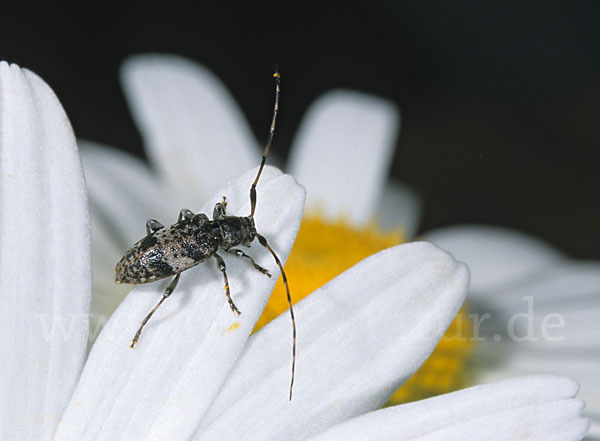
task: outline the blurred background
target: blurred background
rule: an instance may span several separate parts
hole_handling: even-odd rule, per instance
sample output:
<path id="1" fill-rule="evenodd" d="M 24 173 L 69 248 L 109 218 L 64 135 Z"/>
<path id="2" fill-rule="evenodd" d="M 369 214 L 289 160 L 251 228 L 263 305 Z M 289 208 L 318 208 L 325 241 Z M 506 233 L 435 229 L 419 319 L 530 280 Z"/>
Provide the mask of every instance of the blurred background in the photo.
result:
<path id="1" fill-rule="evenodd" d="M 271 68 L 277 62 L 286 79 L 277 136 L 277 153 L 284 157 L 305 111 L 314 99 L 329 89 L 343 87 L 372 93 L 394 101 L 401 109 L 402 125 L 391 173 L 396 178 L 416 188 L 422 196 L 424 210 L 421 231 L 457 223 L 484 223 L 514 228 L 539 236 L 575 258 L 600 258 L 600 110 L 600 3 L 595 1 L 561 2 L 548 1 L 452 2 L 437 0 L 387 1 L 372 0 L 361 2 L 238 2 L 218 1 L 186 3 L 173 1 L 150 5 L 142 1 L 81 3 L 75 8 L 47 2 L 43 5 L 3 6 L 0 30 L 0 58 L 31 69 L 44 78 L 58 94 L 78 136 L 116 146 L 143 158 L 142 141 L 125 104 L 117 69 L 128 55 L 144 52 L 176 53 L 205 64 L 219 76 L 235 96 L 260 141 L 266 136 L 272 102 Z"/>

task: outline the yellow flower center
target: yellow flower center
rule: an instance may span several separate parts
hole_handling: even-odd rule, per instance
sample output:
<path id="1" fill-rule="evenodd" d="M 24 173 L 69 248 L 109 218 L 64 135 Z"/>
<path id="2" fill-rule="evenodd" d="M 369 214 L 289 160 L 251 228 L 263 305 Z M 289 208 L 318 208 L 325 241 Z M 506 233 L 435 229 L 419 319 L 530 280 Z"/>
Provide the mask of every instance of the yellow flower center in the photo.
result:
<path id="1" fill-rule="evenodd" d="M 293 250 L 284 266 L 290 283 L 294 302 L 298 301 L 363 259 L 379 251 L 404 242 L 402 231 L 380 232 L 374 224 L 364 227 L 356 227 L 343 220 L 328 221 L 319 216 L 304 216 Z M 411 401 L 445 393 L 464 387 L 466 380 L 465 366 L 469 355 L 473 348 L 470 339 L 471 327 L 467 312 L 463 308 L 454 320 L 432 354 L 421 367 L 389 400 L 393 404 Z M 280 278 L 262 315 L 258 321 L 255 330 L 260 328 L 288 309 L 284 286 Z"/>

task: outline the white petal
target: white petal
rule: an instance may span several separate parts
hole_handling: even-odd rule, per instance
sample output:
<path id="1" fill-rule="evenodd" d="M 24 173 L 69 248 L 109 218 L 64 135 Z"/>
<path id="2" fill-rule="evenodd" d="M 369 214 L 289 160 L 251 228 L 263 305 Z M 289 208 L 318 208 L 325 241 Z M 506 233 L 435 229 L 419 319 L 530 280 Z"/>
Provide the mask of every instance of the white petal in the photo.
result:
<path id="1" fill-rule="evenodd" d="M 511 410 L 448 427 L 438 431 L 413 439 L 421 441 L 427 441 L 455 439 L 463 439 L 499 441 L 537 440 L 554 441 L 576 441 L 581 439 L 585 434 L 589 426 L 589 420 L 579 416 L 583 407 L 583 402 L 576 400 L 566 400 Z"/>
<path id="2" fill-rule="evenodd" d="M 91 324 L 90 335 L 90 341 L 94 341 L 99 332 L 118 305 L 124 298 L 127 293 L 131 290 L 131 286 L 125 285 L 117 285 L 114 280 L 114 265 L 123 254 L 124 247 L 121 241 L 116 238 L 115 231 L 101 220 L 105 218 L 91 200 L 90 211 L 92 222 L 92 251 L 93 273 L 92 299 L 90 319 Z"/>
<path id="3" fill-rule="evenodd" d="M 473 322 L 479 321 L 478 335 L 481 339 L 486 340 L 485 345 L 491 347 L 490 351 L 495 352 L 499 350 L 499 343 L 511 346 L 506 348 L 509 352 L 518 347 L 520 352 L 535 351 L 542 354 L 546 351 L 555 352 L 560 351 L 565 356 L 583 356 L 587 353 L 600 353 L 600 329 L 598 329 L 598 319 L 600 315 L 600 305 L 596 305 L 591 309 L 583 309 L 579 311 L 562 311 L 558 309 L 548 309 L 536 308 L 535 302 L 531 303 L 524 300 L 520 311 L 509 314 L 503 311 L 494 311 L 490 313 L 497 318 L 493 320 L 488 317 L 482 317 L 481 313 L 472 313 Z M 589 302 L 582 302 L 583 306 Z M 512 354 L 503 354 L 509 356 Z"/>
<path id="4" fill-rule="evenodd" d="M 377 212 L 378 222 L 382 230 L 400 228 L 407 239 L 413 239 L 416 233 L 421 219 L 422 206 L 421 200 L 415 190 L 404 184 L 396 181 L 390 180 L 384 189 Z"/>
<path id="5" fill-rule="evenodd" d="M 466 267 L 438 248 L 425 242 L 415 242 L 388 249 L 366 259 L 321 288 L 297 305 L 298 353 L 294 399 L 289 403 L 287 394 L 290 377 L 290 350 L 291 342 L 289 316 L 284 314 L 253 336 L 196 435 L 196 440 L 262 440 L 266 439 L 299 440 L 315 434 L 336 423 L 379 407 L 427 358 L 462 305 L 468 282 L 468 272 Z"/>
<path id="6" fill-rule="evenodd" d="M 348 217 L 356 223 L 363 223 L 373 218 L 387 178 L 395 145 L 400 119 L 398 110 L 391 102 L 365 94 L 342 90 L 326 93 L 313 104 L 304 119 L 291 151 L 287 168 L 307 190 L 307 207 L 322 209 L 325 215 L 335 218 L 342 216 Z"/>
<path id="7" fill-rule="evenodd" d="M 176 290 L 148 323 L 137 346 L 133 350 L 128 347 L 139 323 L 160 298 L 166 282 L 137 286 L 118 308 L 96 341 L 78 387 L 59 428 L 60 439 L 126 440 L 151 439 L 187 440 L 199 422 L 238 356 L 263 308 L 279 274 L 271 256 L 256 243 L 250 251 L 258 263 L 271 271 L 273 277 L 269 278 L 253 269 L 246 260 L 225 256 L 233 299 L 243 314 L 239 318 L 230 310 L 223 289 L 223 278 L 212 259 L 184 273 Z M 258 187 L 258 201 L 255 219 L 258 231 L 265 235 L 282 260 L 286 258 L 298 229 L 304 201 L 304 192 L 291 176 L 281 174 L 277 169 L 266 167 Z M 228 198 L 228 214 L 233 215 L 249 214 L 248 190 L 256 172 L 254 168 L 220 191 L 203 209 L 207 213 L 224 193 Z"/>
<path id="8" fill-rule="evenodd" d="M 464 225 L 444 228 L 427 233 L 424 238 L 435 243 L 469 265 L 472 278 L 471 282 L 470 295 L 476 298 L 486 298 L 490 292 L 496 292 L 524 282 L 551 263 L 555 262 L 562 257 L 558 251 L 538 239 L 508 229 L 484 226 Z"/>
<path id="9" fill-rule="evenodd" d="M 134 117 L 145 141 L 148 155 L 156 166 L 175 187 L 178 193 L 190 195 L 189 204 L 199 206 L 218 189 L 223 181 L 231 178 L 259 163 L 260 155 L 253 135 L 237 104 L 220 80 L 209 70 L 198 64 L 179 57 L 154 54 L 133 57 L 127 60 L 122 69 L 122 82 Z"/>
<path id="10" fill-rule="evenodd" d="M 519 439 L 547 439 L 558 430 L 575 430 L 580 437 L 585 431 L 588 422 L 581 418 L 581 401 L 570 399 L 577 394 L 577 384 L 568 378 L 548 376 L 534 376 L 519 378 L 502 382 L 478 386 L 429 399 L 379 410 L 351 419 L 335 426 L 309 441 L 362 440 L 433 439 L 504 439 L 508 440 Z M 561 439 L 580 439 L 572 435 Z"/>
<path id="11" fill-rule="evenodd" d="M 596 441 L 600 440 L 600 416 L 599 418 L 598 416 L 596 421 L 592 420 L 591 423 L 590 427 L 584 439 L 584 441 Z"/>
<path id="12" fill-rule="evenodd" d="M 538 271 L 522 283 L 491 295 L 482 302 L 471 305 L 470 311 L 482 318 L 484 313 L 490 316 L 480 321 L 478 334 L 486 341 L 482 348 L 499 346 L 499 339 L 504 344 L 518 343 L 521 352 L 563 351 L 564 355 L 584 354 L 587 350 L 595 353 L 600 350 L 600 331 L 596 323 L 600 315 L 600 265 L 596 262 L 581 262 L 566 260 L 559 260 Z M 491 348 L 488 352 L 495 353 L 499 349 Z"/>
<path id="13" fill-rule="evenodd" d="M 559 260 L 546 266 L 527 279 L 516 285 L 503 290 L 499 288 L 496 294 L 488 300 L 495 308 L 504 308 L 513 312 L 517 312 L 522 309 L 523 299 L 529 297 L 535 297 L 535 308 L 570 310 L 597 309 L 600 305 L 600 262 L 565 260 Z"/>
<path id="14" fill-rule="evenodd" d="M 165 189 L 167 183 L 157 176 L 141 161 L 128 154 L 88 141 L 80 141 L 82 159 L 89 192 L 90 204 L 99 214 L 91 220 L 103 224 L 120 247 L 125 247 L 125 250 L 142 236 L 146 232 L 145 223 L 148 218 L 156 218 L 167 224 L 173 223 L 177 220 L 178 210 L 177 205 L 168 207 L 166 201 L 171 196 Z"/>
<path id="15" fill-rule="evenodd" d="M 598 376 L 598 357 L 597 352 L 593 353 L 582 354 L 578 357 L 558 351 L 554 353 L 550 352 L 529 354 L 528 349 L 517 346 L 512 346 L 512 353 L 505 357 L 493 367 L 483 370 L 477 376 L 477 381 L 494 381 L 517 375 L 525 375 L 533 373 L 543 373 L 568 375 L 577 380 L 581 387 L 579 396 L 586 404 L 585 415 L 590 417 L 596 425 L 600 424 L 600 380 Z"/>
<path id="16" fill-rule="evenodd" d="M 486 381 L 510 376 L 537 373 L 545 373 L 569 375 L 582 385 L 581 396 L 587 403 L 586 413 L 600 419 L 600 381 L 597 373 L 600 360 L 600 331 L 597 325 L 600 314 L 600 265 L 595 262 L 580 262 L 561 260 L 550 264 L 519 285 L 498 293 L 478 305 L 473 305 L 472 312 L 481 317 L 485 314 L 490 314 L 488 318 L 481 320 L 478 333 L 481 340 L 473 360 L 479 368 L 480 378 Z"/>
<path id="17" fill-rule="evenodd" d="M 145 220 L 152 218 L 158 219 L 168 225 L 175 222 L 179 210 L 176 198 L 168 193 L 166 184 L 140 160 L 120 151 L 88 141 L 79 140 L 81 155 L 86 177 L 92 220 L 92 234 L 94 273 L 94 293 L 92 305 L 92 323 L 95 335 L 132 287 L 117 286 L 114 281 L 114 266 L 127 249 L 145 234 Z"/>
<path id="18" fill-rule="evenodd" d="M 0 287 L 3 315 L 0 325 L 0 438 L 5 440 L 51 439 L 62 412 L 74 388 L 84 361 L 87 346 L 91 277 L 89 222 L 84 180 L 73 131 L 59 101 L 49 87 L 32 72 L 0 62 Z"/>
<path id="19" fill-rule="evenodd" d="M 511 307 L 498 308 L 481 305 L 476 309 L 470 309 L 473 322 L 479 322 L 477 335 L 486 340 L 486 345 L 496 346 L 501 342 L 510 345 L 517 342 L 521 351 L 563 351 L 564 355 L 571 355 L 600 352 L 600 330 L 597 325 L 600 314 L 600 298 L 597 294 L 581 295 L 571 295 L 561 301 L 548 301 L 541 294 L 537 296 L 529 296 L 515 300 Z"/>

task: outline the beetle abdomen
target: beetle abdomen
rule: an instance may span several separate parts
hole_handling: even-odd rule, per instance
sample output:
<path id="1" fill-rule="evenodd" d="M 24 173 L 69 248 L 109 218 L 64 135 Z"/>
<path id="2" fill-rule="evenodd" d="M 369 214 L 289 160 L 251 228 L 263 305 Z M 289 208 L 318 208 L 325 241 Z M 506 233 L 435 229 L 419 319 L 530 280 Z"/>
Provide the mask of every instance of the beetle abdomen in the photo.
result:
<path id="1" fill-rule="evenodd" d="M 168 277 L 183 271 L 200 263 L 213 255 L 218 250 L 218 239 L 213 235 L 209 223 L 202 225 L 187 225 L 175 224 L 168 228 L 162 229 L 147 236 L 135 244 L 120 260 L 115 267 L 116 281 L 120 283 L 130 283 L 135 284 L 148 283 Z"/>

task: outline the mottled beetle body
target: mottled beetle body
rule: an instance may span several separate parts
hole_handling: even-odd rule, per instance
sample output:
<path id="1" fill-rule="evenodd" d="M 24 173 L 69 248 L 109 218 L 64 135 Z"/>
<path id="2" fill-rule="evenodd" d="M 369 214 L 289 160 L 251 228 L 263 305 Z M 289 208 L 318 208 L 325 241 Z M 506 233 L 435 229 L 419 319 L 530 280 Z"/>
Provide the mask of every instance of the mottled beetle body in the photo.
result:
<path id="1" fill-rule="evenodd" d="M 186 208 L 180 211 L 177 223 L 165 228 L 158 220 L 151 219 L 146 222 L 147 235 L 131 247 L 115 266 L 115 278 L 118 283 L 140 284 L 153 282 L 171 276 L 175 276 L 167 286 L 161 299 L 142 321 L 129 347 L 134 348 L 138 341 L 144 327 L 159 307 L 172 293 L 176 287 L 182 272 L 209 259 L 214 258 L 223 277 L 225 293 L 231 309 L 236 314 L 241 314 L 231 296 L 225 262 L 218 252 L 222 251 L 246 259 L 251 262 L 255 269 L 270 277 L 268 270 L 256 264 L 251 256 L 234 247 L 242 245 L 249 247 L 255 238 L 270 252 L 280 270 L 286 291 L 292 323 L 293 336 L 292 353 L 292 372 L 289 395 L 291 401 L 294 381 L 296 350 L 296 329 L 291 297 L 284 268 L 279 259 L 264 237 L 255 230 L 254 215 L 256 204 L 256 187 L 265 164 L 273 137 L 279 102 L 280 84 L 280 76 L 276 71 L 274 77 L 276 81 L 275 100 L 271 124 L 266 145 L 256 177 L 250 188 L 250 216 L 240 217 L 226 215 L 226 198 L 216 204 L 213 211 L 213 220 L 203 213 L 195 214 Z"/>
<path id="2" fill-rule="evenodd" d="M 238 217 L 221 215 L 219 209 L 215 208 L 214 218 L 211 222 L 206 215 L 201 213 L 188 218 L 180 215 L 181 220 L 167 228 L 159 228 L 153 232 L 149 226 L 149 234 L 131 247 L 116 265 L 115 270 L 117 283 L 123 283 L 140 284 L 152 282 L 174 275 L 205 261 L 216 254 L 219 248 L 227 251 L 233 247 L 241 245 L 249 246 L 256 236 L 253 217 Z M 217 207 L 225 205 L 221 203 Z"/>

